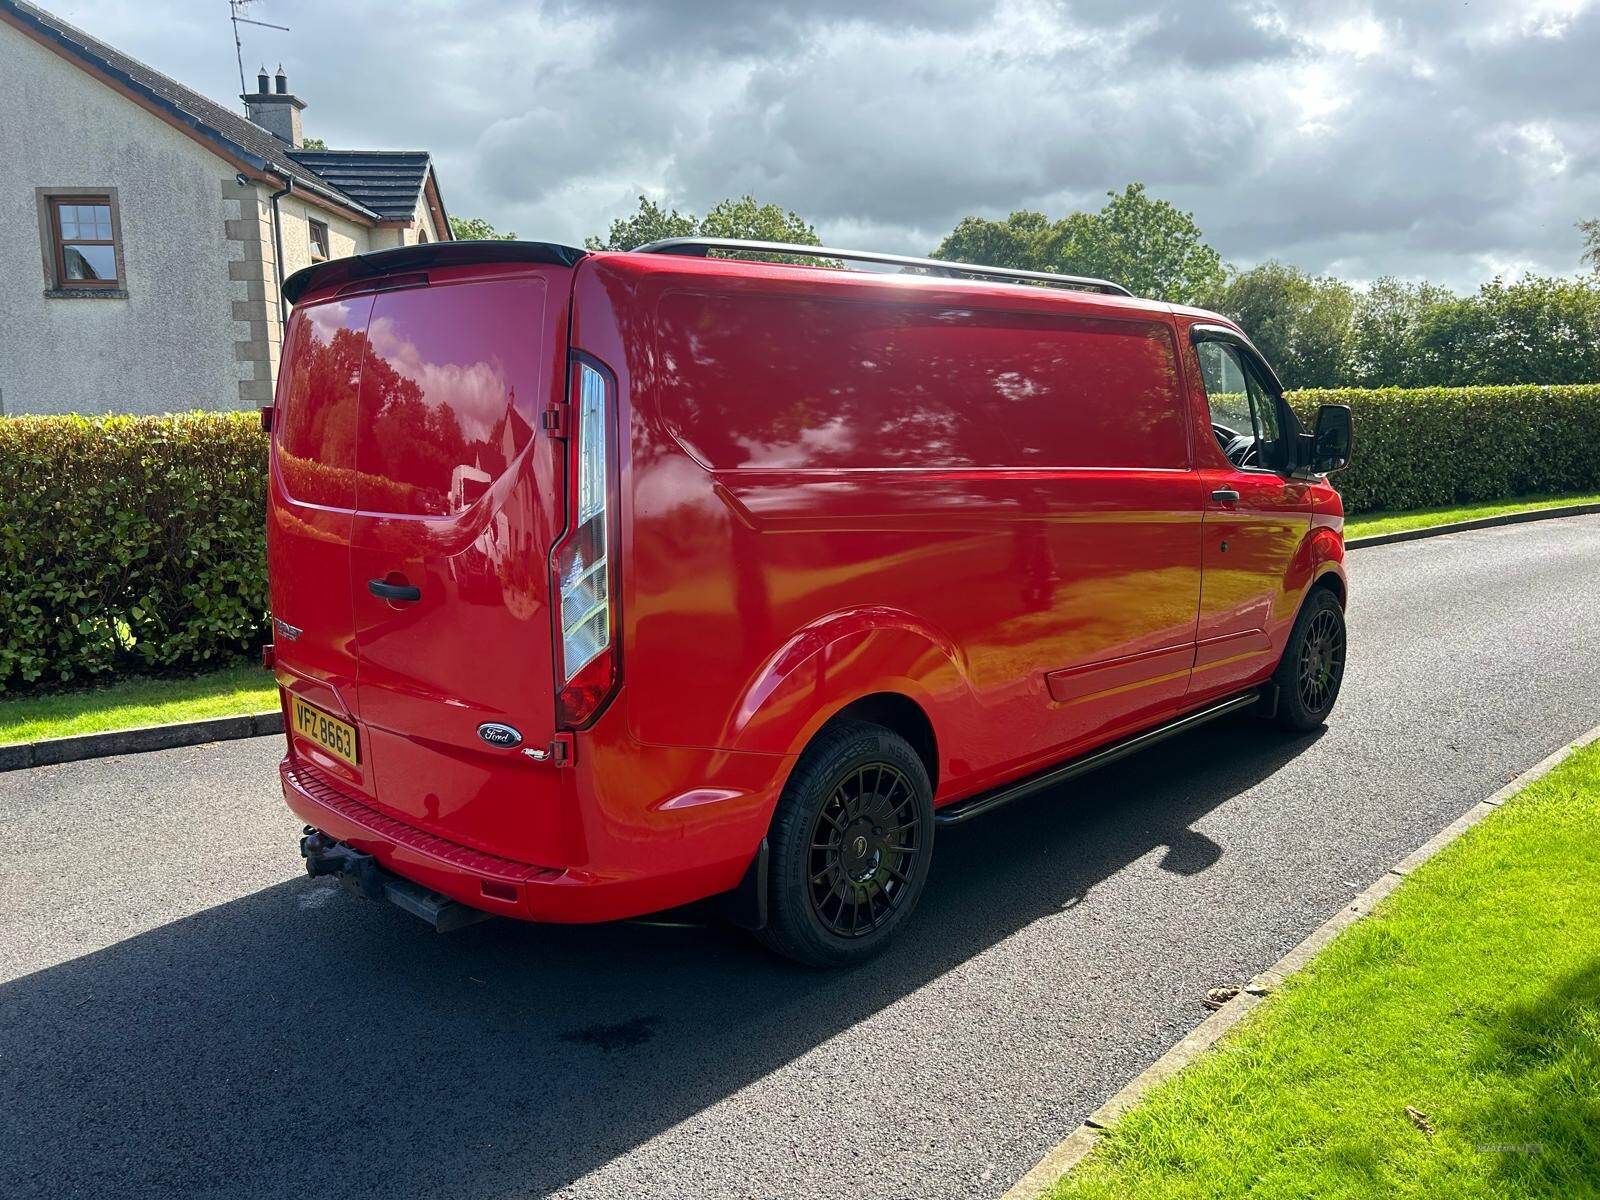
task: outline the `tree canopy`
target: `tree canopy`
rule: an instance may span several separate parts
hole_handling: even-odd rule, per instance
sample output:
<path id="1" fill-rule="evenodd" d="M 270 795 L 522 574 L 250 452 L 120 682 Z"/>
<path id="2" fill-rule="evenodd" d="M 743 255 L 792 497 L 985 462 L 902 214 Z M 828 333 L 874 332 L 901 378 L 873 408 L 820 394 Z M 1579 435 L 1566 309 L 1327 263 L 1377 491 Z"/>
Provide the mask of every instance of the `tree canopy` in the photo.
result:
<path id="1" fill-rule="evenodd" d="M 516 240 L 517 236 L 515 232 L 500 233 L 487 219 L 472 217 L 463 217 L 451 216 L 449 219 L 452 235 L 456 240 Z"/>
<path id="2" fill-rule="evenodd" d="M 1200 303 L 1215 296 L 1227 278 L 1220 254 L 1206 243 L 1192 215 L 1149 195 L 1143 183 L 1131 183 L 1121 192 L 1108 192 L 1108 202 L 1097 212 L 1074 212 L 1055 221 L 1036 211 L 1015 211 L 1000 222 L 967 216 L 933 252 L 935 258 L 1105 278 L 1127 287 L 1137 295 L 1181 303 Z"/>
<path id="3" fill-rule="evenodd" d="M 690 236 L 720 237 L 811 245 L 821 244 L 814 226 L 792 211 L 775 204 L 762 204 L 749 194 L 717 203 L 702 219 L 663 206 L 643 195 L 639 196 L 639 210 L 627 217 L 613 221 L 605 238 L 594 236 L 585 239 L 585 246 L 592 250 L 626 251 L 656 240 Z M 733 254 L 727 257 L 780 259 L 784 256 Z"/>
<path id="4" fill-rule="evenodd" d="M 1349 335 L 1358 297 L 1348 284 L 1330 277 L 1314 278 L 1293 267 L 1273 261 L 1233 274 L 1217 296 L 1207 304 L 1240 323 L 1289 387 L 1332 387 L 1346 383 Z"/>
<path id="5" fill-rule="evenodd" d="M 1584 239 L 1584 249 L 1580 260 L 1586 262 L 1596 273 L 1600 273 L 1600 218 L 1579 221 L 1578 227 Z"/>

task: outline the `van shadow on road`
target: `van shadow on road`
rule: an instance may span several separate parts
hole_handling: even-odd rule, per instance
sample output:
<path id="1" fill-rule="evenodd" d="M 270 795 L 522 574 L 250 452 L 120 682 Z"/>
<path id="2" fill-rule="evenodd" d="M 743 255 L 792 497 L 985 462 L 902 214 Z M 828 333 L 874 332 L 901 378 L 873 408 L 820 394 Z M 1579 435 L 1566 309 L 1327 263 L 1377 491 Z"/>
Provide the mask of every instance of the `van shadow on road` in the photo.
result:
<path id="1" fill-rule="evenodd" d="M 495 922 L 441 939 L 403 914 L 350 897 L 327 882 L 297 878 L 0 987 L 0 1080 L 10 1098 L 0 1194 L 154 1194 L 459 1196 L 539 1194 L 565 1185 L 810 1050 L 1042 916 L 1077 902 L 1128 864 L 1163 847 L 1162 867 L 1185 875 L 1204 871 L 1227 852 L 1190 826 L 1312 745 L 1238 718 L 1182 738 L 942 836 L 920 915 L 886 956 L 847 974 L 818 973 L 776 960 L 735 932 L 714 927 L 537 927 Z"/>

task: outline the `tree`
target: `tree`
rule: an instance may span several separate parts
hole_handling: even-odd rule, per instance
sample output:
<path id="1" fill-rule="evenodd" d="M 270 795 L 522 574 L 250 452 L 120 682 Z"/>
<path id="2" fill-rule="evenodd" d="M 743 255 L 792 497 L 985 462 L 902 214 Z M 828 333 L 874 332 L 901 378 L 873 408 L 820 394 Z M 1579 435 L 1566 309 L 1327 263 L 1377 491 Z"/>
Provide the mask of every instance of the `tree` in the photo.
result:
<path id="1" fill-rule="evenodd" d="M 640 194 L 638 212 L 629 217 L 614 220 L 605 239 L 594 236 L 585 239 L 585 247 L 591 250 L 628 251 L 650 242 L 669 238 L 690 236 L 698 232 L 698 223 L 694 215 L 682 215 L 675 209 L 668 210 Z"/>
<path id="2" fill-rule="evenodd" d="M 1314 278 L 1295 268 L 1273 261 L 1234 274 L 1211 306 L 1240 323 L 1289 388 L 1334 387 L 1348 383 L 1348 352 L 1357 295 L 1349 285 L 1330 277 Z"/>
<path id="3" fill-rule="evenodd" d="M 1190 213 L 1183 212 L 1168 202 L 1149 198 L 1142 183 L 1129 184 L 1121 194 L 1108 193 L 1109 201 L 1098 214 L 1078 213 L 1067 218 L 1069 233 L 1064 259 L 1068 273 L 1093 275 L 1120 282 L 1138 295 L 1180 303 L 1197 304 L 1217 294 L 1227 277 L 1219 253 L 1203 241 L 1203 234 Z"/>
<path id="4" fill-rule="evenodd" d="M 1043 214 L 1019 210 L 1000 222 L 965 217 L 933 253 L 939 258 L 1106 278 L 1142 296 L 1183 303 L 1199 303 L 1217 295 L 1227 278 L 1220 255 L 1206 243 L 1194 217 L 1165 201 L 1150 197 L 1142 183 L 1131 183 L 1120 193 L 1108 191 L 1108 202 L 1097 212 L 1075 212 L 1052 224 Z"/>
<path id="5" fill-rule="evenodd" d="M 1600 273 L 1600 218 L 1577 222 L 1577 226 L 1584 238 L 1585 248 L 1580 260 L 1588 263 L 1596 273 Z"/>
<path id="6" fill-rule="evenodd" d="M 449 221 L 453 238 L 459 241 L 486 240 L 517 240 L 516 232 L 501 233 L 486 219 L 474 217 L 470 218 L 451 216 Z"/>
<path id="7" fill-rule="evenodd" d="M 302 137 L 301 149 L 316 150 L 326 150 L 327 146 L 323 139 L 315 137 Z"/>
<path id="8" fill-rule="evenodd" d="M 1450 290 L 1426 283 L 1410 284 L 1392 277 L 1381 277 L 1356 297 L 1348 344 L 1349 382 L 1364 387 L 1413 387 L 1436 382 L 1440 364 L 1424 362 L 1423 337 L 1432 315 L 1459 300 Z"/>
<path id="9" fill-rule="evenodd" d="M 709 237 L 722 237 L 806 245 L 820 245 L 820 240 L 813 226 L 792 210 L 785 210 L 775 204 L 760 204 L 749 194 L 735 199 L 724 200 L 711 209 L 700 223 L 699 235 Z M 746 258 L 756 257 L 784 261 L 790 256 L 730 254 L 729 257 Z M 817 259 L 798 256 L 795 261 L 815 263 Z"/>
<path id="10" fill-rule="evenodd" d="M 1012 213 L 1001 222 L 970 216 L 963 219 L 932 253 L 933 257 L 953 261 L 1028 270 L 1059 270 L 1065 233 L 1060 222 L 1052 222 L 1042 213 L 1022 209 Z"/>
<path id="11" fill-rule="evenodd" d="M 718 237 L 812 245 L 821 244 L 814 227 L 792 210 L 787 211 L 774 204 L 760 204 L 749 194 L 720 202 L 701 219 L 662 206 L 643 195 L 639 196 L 639 210 L 631 216 L 613 221 L 607 236 L 586 238 L 585 245 L 590 250 L 631 250 L 650 242 L 669 238 L 693 236 Z M 728 252 L 724 257 L 804 261 L 815 263 L 815 259 L 792 256 L 751 254 Z"/>
<path id="12" fill-rule="evenodd" d="M 1580 383 L 1600 381 L 1600 281 L 1527 275 L 1511 284 L 1497 278 L 1481 286 L 1477 295 L 1461 303 L 1461 314 L 1434 313 L 1424 336 L 1424 349 L 1447 333 L 1452 369 L 1446 382 L 1453 384 Z"/>

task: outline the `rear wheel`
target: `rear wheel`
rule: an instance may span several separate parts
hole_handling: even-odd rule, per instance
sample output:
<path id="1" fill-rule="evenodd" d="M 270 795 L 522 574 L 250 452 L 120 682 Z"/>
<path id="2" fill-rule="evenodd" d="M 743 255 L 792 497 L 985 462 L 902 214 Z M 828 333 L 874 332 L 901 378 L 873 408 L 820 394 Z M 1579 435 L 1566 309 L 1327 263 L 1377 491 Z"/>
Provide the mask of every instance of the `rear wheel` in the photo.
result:
<path id="1" fill-rule="evenodd" d="M 1273 679 L 1279 690 L 1277 716 L 1278 725 L 1291 730 L 1306 731 L 1322 725 L 1330 714 L 1340 691 L 1345 662 L 1346 636 L 1343 610 L 1335 596 L 1327 589 L 1319 587 L 1309 594 L 1297 619 Z"/>
<path id="2" fill-rule="evenodd" d="M 863 961 L 882 950 L 916 905 L 927 877 L 934 834 L 931 788 L 925 766 L 904 738 L 878 725 L 843 719 L 828 727 L 803 753 L 780 799 L 770 837 L 768 922 L 760 937 L 776 952 L 810 965 L 836 967 Z"/>

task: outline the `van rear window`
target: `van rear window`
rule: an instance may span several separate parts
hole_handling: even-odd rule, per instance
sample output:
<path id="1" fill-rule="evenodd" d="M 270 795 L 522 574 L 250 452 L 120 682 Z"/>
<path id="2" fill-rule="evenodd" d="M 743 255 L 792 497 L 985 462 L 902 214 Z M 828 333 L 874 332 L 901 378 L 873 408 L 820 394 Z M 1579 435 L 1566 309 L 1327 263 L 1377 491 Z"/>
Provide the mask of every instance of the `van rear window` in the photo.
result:
<path id="1" fill-rule="evenodd" d="M 661 298 L 661 338 L 673 361 L 662 375 L 665 414 L 683 444 L 713 468 L 1004 467 L 1187 467 L 1188 442 L 1172 331 L 1160 322 L 825 299 L 674 292 Z"/>
<path id="2" fill-rule="evenodd" d="M 545 287 L 543 279 L 523 277 L 398 290 L 376 295 L 367 335 L 369 351 L 362 374 L 357 460 L 360 475 L 358 505 L 363 511 L 418 516 L 445 516 L 463 511 L 485 493 L 532 440 L 540 397 L 549 384 L 542 371 L 541 343 Z"/>
<path id="3" fill-rule="evenodd" d="M 316 305 L 297 311 L 291 324 L 285 358 L 287 374 L 279 390 L 277 421 L 277 459 L 287 494 L 302 502 L 346 509 L 354 508 L 358 387 L 366 343 L 364 334 L 373 299 L 367 296 Z"/>

